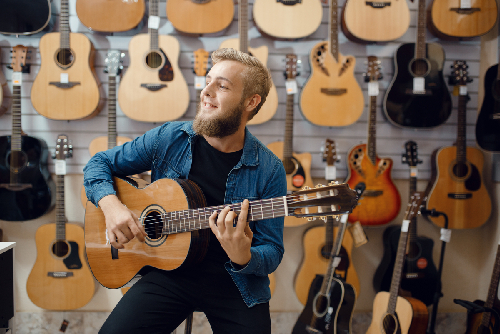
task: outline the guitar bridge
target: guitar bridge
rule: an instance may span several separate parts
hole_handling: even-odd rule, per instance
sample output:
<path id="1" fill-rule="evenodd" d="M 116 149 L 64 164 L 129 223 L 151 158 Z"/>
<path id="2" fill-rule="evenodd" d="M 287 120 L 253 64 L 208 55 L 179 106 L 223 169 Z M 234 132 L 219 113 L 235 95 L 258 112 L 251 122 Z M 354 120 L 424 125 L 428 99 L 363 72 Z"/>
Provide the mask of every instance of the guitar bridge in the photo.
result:
<path id="1" fill-rule="evenodd" d="M 167 87 L 167 85 L 165 84 L 141 84 L 141 87 L 143 87 L 149 90 L 150 91 L 157 91 L 163 88 Z"/>
<path id="2" fill-rule="evenodd" d="M 389 2 L 377 2 L 367 1 L 364 3 L 368 6 L 372 6 L 370 7 L 377 9 L 383 8 L 387 6 L 389 6 L 392 4 Z"/>
<path id="3" fill-rule="evenodd" d="M 73 276 L 73 272 L 57 271 L 59 272 L 48 272 L 47 276 L 55 278 L 65 278 Z"/>
<path id="4" fill-rule="evenodd" d="M 453 11 L 459 14 L 468 15 L 472 14 L 475 12 L 481 11 L 480 10 L 480 8 L 450 8 L 450 11 Z"/>
<path id="5" fill-rule="evenodd" d="M 49 85 L 53 85 L 59 88 L 66 89 L 68 89 L 81 84 L 80 82 L 69 82 L 65 83 L 57 82 L 49 82 Z"/>
<path id="6" fill-rule="evenodd" d="M 341 89 L 331 88 L 321 88 L 321 93 L 322 93 L 329 96 L 339 96 L 344 94 L 347 93 L 347 89 L 339 88 Z"/>

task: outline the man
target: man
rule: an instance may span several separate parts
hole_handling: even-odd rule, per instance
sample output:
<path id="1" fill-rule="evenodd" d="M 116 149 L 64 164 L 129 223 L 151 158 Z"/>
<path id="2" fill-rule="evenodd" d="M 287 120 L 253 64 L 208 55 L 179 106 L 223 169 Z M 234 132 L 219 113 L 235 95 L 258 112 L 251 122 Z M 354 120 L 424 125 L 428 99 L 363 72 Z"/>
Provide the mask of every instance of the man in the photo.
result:
<path id="1" fill-rule="evenodd" d="M 220 49 L 211 54 L 214 65 L 207 76 L 206 87 L 202 90 L 197 114 L 193 122 L 170 122 L 151 130 L 129 143 L 95 155 L 84 168 L 84 183 L 88 198 L 103 210 L 109 240 L 114 247 L 120 249 L 135 237 L 142 241 L 148 236 L 136 215 L 120 202 L 113 189 L 112 175 L 132 175 L 151 169 L 152 181 L 162 178 L 188 178 L 199 185 L 205 196 L 208 206 L 243 202 L 241 213 L 237 215 L 227 207 L 211 215 L 209 223 L 211 230 L 207 253 L 202 262 L 194 266 L 168 271 L 150 269 L 121 299 L 102 327 L 100 333 L 171 333 L 194 309 L 204 312 L 215 334 L 221 333 L 242 334 L 271 333 L 269 306 L 270 292 L 268 275 L 276 269 L 283 257 L 283 217 L 247 223 L 248 201 L 282 196 L 286 195 L 286 175 L 281 161 L 246 129 L 246 124 L 258 111 L 265 101 L 271 85 L 270 72 L 256 58 L 232 49 Z"/>

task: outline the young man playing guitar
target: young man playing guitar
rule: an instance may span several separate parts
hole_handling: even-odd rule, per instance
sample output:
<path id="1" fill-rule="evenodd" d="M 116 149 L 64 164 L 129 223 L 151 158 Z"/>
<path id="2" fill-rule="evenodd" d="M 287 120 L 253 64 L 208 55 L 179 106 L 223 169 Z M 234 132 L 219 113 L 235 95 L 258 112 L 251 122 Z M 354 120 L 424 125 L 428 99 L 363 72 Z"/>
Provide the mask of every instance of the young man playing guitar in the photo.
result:
<path id="1" fill-rule="evenodd" d="M 112 176 L 131 175 L 151 170 L 152 182 L 162 178 L 184 178 L 195 182 L 202 190 L 208 206 L 243 202 L 239 216 L 228 207 L 210 216 L 210 240 L 205 257 L 194 266 L 185 266 L 169 271 L 149 267 L 141 279 L 124 295 L 104 324 L 99 333 L 170 333 L 192 312 L 197 310 L 205 313 L 214 333 L 271 333 L 269 306 L 270 292 L 268 275 L 278 267 L 283 255 L 283 217 L 247 223 L 248 200 L 265 199 L 287 195 L 286 175 L 281 161 L 246 129 L 246 124 L 258 111 L 265 101 L 271 85 L 270 73 L 258 59 L 232 49 L 220 49 L 211 54 L 214 65 L 208 74 L 196 117 L 193 122 L 168 122 L 121 146 L 95 154 L 84 169 L 84 183 L 89 200 L 101 208 L 105 217 L 107 235 L 112 246 L 119 250 L 135 237 L 143 242 L 148 235 L 135 214 L 123 205 L 113 189 Z"/>

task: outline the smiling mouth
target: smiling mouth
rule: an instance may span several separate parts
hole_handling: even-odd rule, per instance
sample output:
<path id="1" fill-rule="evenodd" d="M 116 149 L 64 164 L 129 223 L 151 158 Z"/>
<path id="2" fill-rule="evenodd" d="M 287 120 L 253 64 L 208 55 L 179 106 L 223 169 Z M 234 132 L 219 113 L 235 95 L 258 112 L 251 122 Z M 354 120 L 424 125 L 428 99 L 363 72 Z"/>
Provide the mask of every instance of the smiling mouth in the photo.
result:
<path id="1" fill-rule="evenodd" d="M 205 108 L 217 108 L 216 106 L 207 102 L 204 102 L 203 105 Z"/>

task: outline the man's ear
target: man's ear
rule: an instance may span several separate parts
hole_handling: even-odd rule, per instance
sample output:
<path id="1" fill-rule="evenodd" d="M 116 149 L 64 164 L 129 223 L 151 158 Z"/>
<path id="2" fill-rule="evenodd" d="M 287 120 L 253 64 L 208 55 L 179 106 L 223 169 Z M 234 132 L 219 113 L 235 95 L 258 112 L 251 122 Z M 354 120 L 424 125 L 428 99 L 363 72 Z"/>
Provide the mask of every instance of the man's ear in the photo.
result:
<path id="1" fill-rule="evenodd" d="M 247 102 L 246 109 L 247 111 L 251 111 L 255 109 L 259 104 L 261 101 L 261 97 L 259 94 L 255 94 L 251 97 L 247 98 Z"/>

